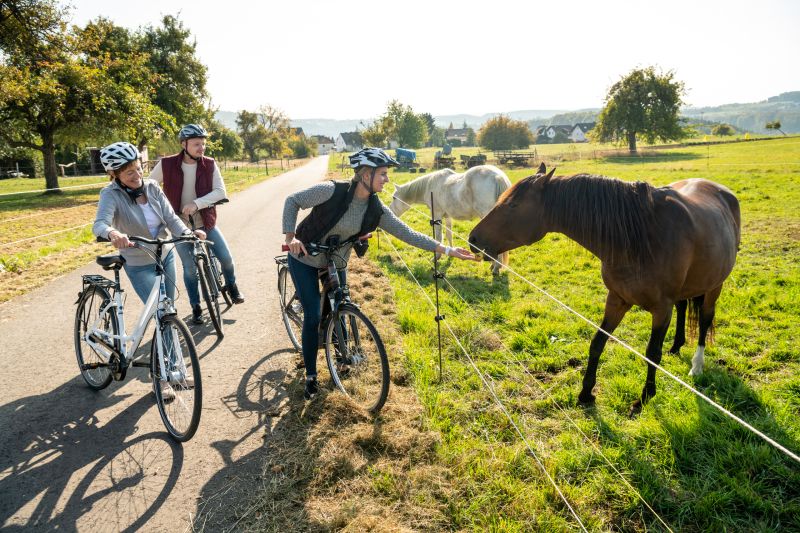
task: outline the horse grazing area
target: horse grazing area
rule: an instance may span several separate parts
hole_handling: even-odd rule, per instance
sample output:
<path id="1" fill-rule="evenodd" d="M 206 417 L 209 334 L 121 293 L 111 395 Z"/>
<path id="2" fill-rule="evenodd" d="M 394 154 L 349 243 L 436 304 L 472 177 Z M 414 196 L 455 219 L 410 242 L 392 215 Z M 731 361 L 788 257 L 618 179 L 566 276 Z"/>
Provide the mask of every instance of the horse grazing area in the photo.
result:
<path id="1" fill-rule="evenodd" d="M 543 294 L 544 290 L 597 325 L 601 323 L 607 290 L 600 275 L 600 260 L 564 234 L 549 233 L 539 242 L 512 251 L 509 269 L 495 276 L 483 265 L 446 259 L 439 264 L 446 277 L 440 292 L 444 373 L 439 381 L 435 312 L 422 292 L 435 299 L 431 256 L 382 234 L 371 246 L 370 256 L 390 277 L 403 339 L 403 361 L 425 409 L 424 426 L 441 434 L 436 457 L 449 474 L 427 500 L 413 500 L 452 529 L 520 531 L 605 530 L 642 531 L 800 531 L 800 463 L 768 443 L 662 372 L 657 372 L 658 393 L 633 417 L 629 407 L 642 396 L 647 364 L 621 344 L 609 340 L 598 367 L 594 405 L 578 405 L 594 327 Z M 556 177 L 584 173 L 645 182 L 658 187 L 689 178 L 704 178 L 728 187 L 741 207 L 741 242 L 735 264 L 717 299 L 714 340 L 707 342 L 703 374 L 689 376 L 698 339 L 687 332 L 687 343 L 674 355 L 675 312 L 664 340 L 662 367 L 796 454 L 800 454 L 800 325 L 800 138 L 664 149 L 649 157 L 614 157 L 563 162 L 544 160 Z M 634 305 L 613 334 L 644 355 L 652 329 L 651 314 Z M 427 207 L 416 206 L 402 217 L 418 230 L 430 234 Z M 454 245 L 469 246 L 465 240 L 478 221 L 454 221 Z M 504 169 L 513 184 L 537 171 L 533 169 Z M 410 497 L 408 489 L 384 494 L 389 506 Z M 392 180 L 403 184 L 416 176 L 393 172 Z M 389 205 L 394 188 L 388 184 L 382 200 Z M 469 355 L 450 337 L 450 328 Z"/>

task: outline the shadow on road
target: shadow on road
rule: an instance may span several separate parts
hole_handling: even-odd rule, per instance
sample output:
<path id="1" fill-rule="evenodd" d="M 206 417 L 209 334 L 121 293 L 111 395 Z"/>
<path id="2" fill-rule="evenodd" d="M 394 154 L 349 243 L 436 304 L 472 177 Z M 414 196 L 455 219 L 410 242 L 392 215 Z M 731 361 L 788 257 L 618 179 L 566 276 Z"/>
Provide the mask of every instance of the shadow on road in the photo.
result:
<path id="1" fill-rule="evenodd" d="M 138 422 L 142 415 L 153 407 L 153 398 L 148 393 L 101 426 L 95 412 L 115 406 L 131 396 L 114 390 L 116 384 L 103 391 L 90 391 L 79 376 L 49 392 L 22 398 L 0 407 L 0 510 L 0 528 L 5 530 L 56 529 L 67 531 L 104 529 L 118 531 L 134 531 L 145 525 L 161 506 L 177 482 L 183 463 L 183 450 L 163 432 L 154 432 L 126 440 L 138 431 Z"/>

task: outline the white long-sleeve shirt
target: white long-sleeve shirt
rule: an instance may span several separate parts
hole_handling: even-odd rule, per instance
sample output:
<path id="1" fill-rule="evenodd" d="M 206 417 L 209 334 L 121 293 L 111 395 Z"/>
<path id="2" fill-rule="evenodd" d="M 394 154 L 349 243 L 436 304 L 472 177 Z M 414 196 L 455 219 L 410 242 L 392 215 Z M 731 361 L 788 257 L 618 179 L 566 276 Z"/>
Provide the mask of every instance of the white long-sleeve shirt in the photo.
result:
<path id="1" fill-rule="evenodd" d="M 194 202 L 198 209 L 206 208 L 227 197 L 225 185 L 218 166 L 215 161 L 214 164 L 212 183 L 212 190 L 207 194 L 201 197 L 197 197 L 196 188 L 196 179 L 197 163 L 189 164 L 182 160 L 181 165 L 183 176 L 183 184 L 179 211 L 190 202 Z M 161 165 L 161 160 L 153 169 L 148 177 L 163 186 L 163 171 Z M 194 214 L 197 227 L 203 226 L 199 214 Z M 183 220 L 188 223 L 188 217 L 178 213 Z"/>

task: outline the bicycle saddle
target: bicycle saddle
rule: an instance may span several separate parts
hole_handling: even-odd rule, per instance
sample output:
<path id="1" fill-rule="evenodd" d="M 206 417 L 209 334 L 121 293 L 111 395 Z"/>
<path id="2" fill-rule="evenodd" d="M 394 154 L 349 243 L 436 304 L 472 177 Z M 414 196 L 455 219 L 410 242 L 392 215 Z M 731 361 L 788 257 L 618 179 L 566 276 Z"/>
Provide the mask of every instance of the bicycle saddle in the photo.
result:
<path id="1" fill-rule="evenodd" d="M 97 256 L 96 259 L 97 264 L 101 266 L 105 270 L 117 270 L 121 268 L 125 263 L 125 259 L 121 255 L 117 254 L 111 254 L 109 255 L 105 255 Z"/>

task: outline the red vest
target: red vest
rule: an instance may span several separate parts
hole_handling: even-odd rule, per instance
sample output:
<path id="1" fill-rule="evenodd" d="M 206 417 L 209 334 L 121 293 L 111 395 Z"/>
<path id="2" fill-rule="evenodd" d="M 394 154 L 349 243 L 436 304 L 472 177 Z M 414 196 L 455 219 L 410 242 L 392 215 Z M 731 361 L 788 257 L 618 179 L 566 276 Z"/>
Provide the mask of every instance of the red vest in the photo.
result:
<path id="1" fill-rule="evenodd" d="M 161 162 L 163 177 L 163 190 L 174 210 L 179 214 L 182 207 L 180 204 L 184 180 L 182 168 L 183 150 L 178 154 L 162 158 Z M 213 181 L 214 159 L 203 156 L 197 163 L 195 190 L 197 198 L 204 196 L 212 191 Z M 216 223 L 216 208 L 214 206 L 200 210 L 204 228 L 208 231 L 214 228 Z"/>

